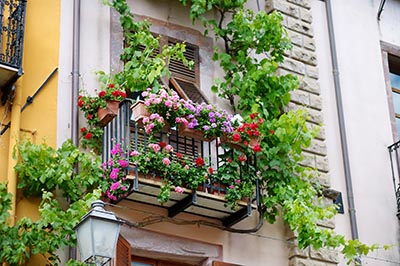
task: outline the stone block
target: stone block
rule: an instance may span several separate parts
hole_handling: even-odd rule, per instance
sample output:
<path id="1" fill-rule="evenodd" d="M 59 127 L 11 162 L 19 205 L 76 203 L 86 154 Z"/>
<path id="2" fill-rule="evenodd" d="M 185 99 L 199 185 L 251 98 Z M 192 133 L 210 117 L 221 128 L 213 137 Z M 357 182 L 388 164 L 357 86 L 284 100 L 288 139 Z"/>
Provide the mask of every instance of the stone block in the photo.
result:
<path id="1" fill-rule="evenodd" d="M 310 130 L 318 130 L 317 136 L 314 137 L 321 140 L 325 140 L 326 138 L 326 132 L 324 127 L 319 125 L 313 124 L 315 123 L 306 122 L 307 128 Z"/>
<path id="2" fill-rule="evenodd" d="M 311 23 L 312 23 L 312 16 L 311 11 L 305 8 L 301 8 L 299 9 L 300 13 L 300 19 L 306 22 Z"/>
<path id="3" fill-rule="evenodd" d="M 293 31 L 292 32 L 289 28 L 287 31 L 288 32 L 288 36 L 292 43 L 293 44 L 299 46 L 303 46 L 303 37 L 305 36 L 300 33 Z M 309 38 L 308 36 L 307 38 Z"/>
<path id="4" fill-rule="evenodd" d="M 311 0 L 287 0 L 287 1 L 298 5 L 303 7 L 307 9 L 310 9 L 311 7 Z"/>
<path id="5" fill-rule="evenodd" d="M 289 260 L 289 266 L 332 266 L 337 264 L 335 264 L 329 263 L 321 261 L 318 261 L 310 259 L 295 257 L 294 257 Z"/>
<path id="6" fill-rule="evenodd" d="M 310 95 L 308 92 L 300 90 L 296 90 L 291 92 L 291 101 L 296 103 L 299 104 L 309 106 L 310 104 Z"/>
<path id="7" fill-rule="evenodd" d="M 327 155 L 326 146 L 325 142 L 317 139 L 313 139 L 311 142 L 311 145 L 308 147 L 304 149 L 308 151 L 310 151 L 309 152 L 324 156 L 326 156 Z M 318 164 L 318 161 L 317 162 Z"/>
<path id="8" fill-rule="evenodd" d="M 280 0 L 281 1 L 275 1 L 267 0 L 266 3 L 266 10 L 267 12 L 271 12 L 273 10 L 277 10 L 286 15 L 298 18 L 300 17 L 300 7 L 289 2 Z"/>
<path id="9" fill-rule="evenodd" d="M 331 185 L 330 177 L 329 174 L 325 173 L 319 172 L 318 179 L 319 183 L 323 186 L 326 187 L 330 187 Z"/>
<path id="10" fill-rule="evenodd" d="M 313 29 L 310 23 L 305 22 L 295 18 L 287 16 L 285 20 L 286 20 L 286 25 L 285 25 L 287 28 L 292 30 L 306 35 L 310 37 L 313 37 Z"/>
<path id="11" fill-rule="evenodd" d="M 320 86 L 318 80 L 314 78 L 308 77 L 303 77 L 299 79 L 300 81 L 299 88 L 312 93 L 319 95 L 320 93 Z"/>
<path id="12" fill-rule="evenodd" d="M 314 39 L 310 37 L 306 36 L 304 36 L 303 39 L 303 47 L 304 47 L 312 51 L 315 51 L 316 48 Z"/>
<path id="13" fill-rule="evenodd" d="M 305 64 L 303 63 L 290 58 L 285 58 L 284 62 L 280 64 L 280 68 L 281 66 L 282 68 L 299 74 L 305 74 Z"/>
<path id="14" fill-rule="evenodd" d="M 309 65 L 316 66 L 317 66 L 317 61 L 316 54 L 312 51 L 310 51 L 306 49 L 294 46 L 292 49 L 292 57 L 296 59 Z"/>
<path id="15" fill-rule="evenodd" d="M 309 96 L 310 104 L 311 107 L 318 110 L 322 110 L 323 105 L 322 102 L 322 97 L 319 95 L 310 94 Z"/>
<path id="16" fill-rule="evenodd" d="M 317 67 L 309 65 L 305 65 L 306 71 L 307 76 L 313 78 L 318 79 L 319 74 L 318 69 Z"/>
<path id="17" fill-rule="evenodd" d="M 317 250 L 313 248 L 311 248 L 310 251 L 310 257 L 316 259 L 328 262 L 337 263 L 339 262 L 338 257 L 338 252 L 335 250 L 326 249 L 322 248 Z"/>
<path id="18" fill-rule="evenodd" d="M 328 172 L 329 170 L 329 165 L 328 158 L 325 156 L 316 156 L 316 163 L 317 169 L 324 172 Z"/>
<path id="19" fill-rule="evenodd" d="M 306 258 L 309 257 L 309 248 L 300 249 L 297 245 L 293 244 L 289 247 L 289 258 L 298 257 Z"/>
<path id="20" fill-rule="evenodd" d="M 301 165 L 306 166 L 313 168 L 317 167 L 316 166 L 316 155 L 314 154 L 309 153 L 305 151 L 304 150 L 303 154 L 302 154 L 304 158 L 303 159 L 300 163 Z"/>

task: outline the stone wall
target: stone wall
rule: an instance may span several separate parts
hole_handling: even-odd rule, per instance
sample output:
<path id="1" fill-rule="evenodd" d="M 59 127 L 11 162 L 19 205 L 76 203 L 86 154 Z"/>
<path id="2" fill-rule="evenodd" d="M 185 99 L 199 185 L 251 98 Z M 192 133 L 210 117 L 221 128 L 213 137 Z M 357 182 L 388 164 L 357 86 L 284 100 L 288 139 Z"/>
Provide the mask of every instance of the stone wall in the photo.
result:
<path id="1" fill-rule="evenodd" d="M 318 68 L 315 48 L 311 9 L 311 0 L 266 0 L 266 10 L 269 12 L 276 10 L 282 13 L 283 17 L 283 24 L 293 45 L 292 50 L 286 53 L 284 63 L 280 65 L 280 73 L 285 74 L 290 73 L 298 76 L 300 83 L 299 89 L 292 93 L 292 100 L 288 107 L 292 109 L 301 108 L 305 108 L 309 114 L 308 123 L 310 127 L 319 126 L 323 125 L 323 109 L 318 78 Z M 319 136 L 313 140 L 311 146 L 304 150 L 304 160 L 302 164 L 318 169 L 320 182 L 326 187 L 330 187 L 329 169 L 325 139 L 325 132 L 322 126 Z M 338 255 L 336 251 L 324 249 L 316 250 L 312 248 L 301 250 L 295 245 L 290 248 L 289 259 L 289 266 L 329 266 L 338 264 Z M 334 220 L 321 221 L 320 227 L 335 228 Z M 292 232 L 288 237 L 288 240 L 296 240 Z M 332 204 L 332 199 L 325 198 L 327 204 Z"/>

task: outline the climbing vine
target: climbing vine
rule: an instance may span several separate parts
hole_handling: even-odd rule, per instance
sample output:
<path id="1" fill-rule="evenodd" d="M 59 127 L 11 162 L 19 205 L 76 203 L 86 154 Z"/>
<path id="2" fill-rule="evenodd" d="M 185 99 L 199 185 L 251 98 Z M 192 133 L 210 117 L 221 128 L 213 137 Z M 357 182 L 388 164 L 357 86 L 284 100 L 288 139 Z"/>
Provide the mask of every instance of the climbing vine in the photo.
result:
<path id="1" fill-rule="evenodd" d="M 222 40 L 223 46 L 215 48 L 213 58 L 224 71 L 223 78 L 215 80 L 212 90 L 221 97 L 229 101 L 233 110 L 245 116 L 256 112 L 265 122 L 258 128 L 263 136 L 260 154 L 257 159 L 260 171 L 261 201 L 261 210 L 266 220 L 272 224 L 279 214 L 296 234 L 299 246 L 303 248 L 310 246 L 317 248 L 326 247 L 339 248 L 350 262 L 359 256 L 379 247 L 376 245 L 368 246 L 357 240 L 347 240 L 332 230 L 319 227 L 318 221 L 331 218 L 336 214 L 335 206 L 325 206 L 319 197 L 323 188 L 318 184 L 315 170 L 301 165 L 303 158 L 302 149 L 310 145 L 312 138 L 318 134 L 317 130 L 308 128 L 306 124 L 307 114 L 304 110 L 287 110 L 286 106 L 290 100 L 290 92 L 296 89 L 298 85 L 297 77 L 290 75 L 277 75 L 278 66 L 284 59 L 284 51 L 292 47 L 281 25 L 282 17 L 279 13 L 254 12 L 244 7 L 246 0 L 190 0 L 180 0 L 181 4 L 189 6 L 191 19 L 201 21 L 206 29 L 205 34 L 212 30 L 218 40 Z M 26 197 L 41 196 L 42 201 L 39 207 L 40 218 L 37 222 L 26 218 L 19 220 L 14 227 L 7 224 L 8 214 L 11 204 L 11 195 L 7 193 L 6 184 L 0 184 L 0 262 L 7 262 L 11 265 L 23 265 L 33 254 L 43 254 L 51 265 L 57 265 L 58 259 L 56 251 L 62 247 L 75 245 L 74 227 L 82 216 L 88 209 L 92 201 L 100 197 L 100 190 L 91 191 L 95 188 L 106 189 L 99 168 L 98 158 L 82 153 L 68 141 L 60 149 L 55 150 L 44 144 L 39 145 L 23 142 L 18 145 L 16 154 L 20 160 L 15 169 L 19 177 L 19 188 L 23 190 Z M 121 58 L 125 62 L 124 69 L 113 77 L 117 86 L 133 91 L 142 91 L 150 86 L 156 92 L 161 86 L 159 78 L 170 75 L 167 67 L 169 59 L 177 59 L 189 66 L 193 64 L 184 58 L 185 44 L 166 45 L 160 48 L 158 37 L 151 35 L 149 21 L 136 22 L 125 0 L 103 0 L 103 3 L 112 7 L 120 14 L 120 22 L 123 27 L 126 45 Z M 57 188 L 69 202 L 69 208 L 63 209 L 53 193 Z M 205 13 L 215 9 L 218 14 L 218 19 L 207 19 Z M 68 265 L 79 265 L 82 263 L 71 261 Z M 75 165 L 79 165 L 79 173 L 74 171 Z"/>
<path id="2" fill-rule="evenodd" d="M 23 141 L 16 146 L 15 156 L 19 155 L 19 161 L 15 168 L 19 178 L 19 186 L 27 197 L 42 197 L 39 207 L 39 218 L 36 222 L 26 217 L 19 219 L 13 227 L 8 224 L 9 211 L 11 207 L 11 194 L 7 192 L 7 185 L 0 182 L 0 262 L 7 262 L 10 266 L 17 265 L 24 265 L 32 255 L 40 254 L 47 260 L 50 265 L 57 265 L 59 261 L 56 251 L 63 247 L 75 246 L 76 240 L 74 229 L 82 217 L 89 209 L 92 202 L 100 197 L 102 191 L 93 189 L 101 186 L 102 179 L 99 173 L 99 160 L 87 154 L 83 153 L 69 141 L 65 142 L 59 149 L 55 150 L 44 143 L 37 146 L 27 141 Z M 69 204 L 68 208 L 63 208 L 55 194 L 56 189 L 67 199 Z M 74 165 L 79 165 L 81 173 L 74 173 Z M 71 265 L 79 265 L 79 263 L 70 261 Z"/>

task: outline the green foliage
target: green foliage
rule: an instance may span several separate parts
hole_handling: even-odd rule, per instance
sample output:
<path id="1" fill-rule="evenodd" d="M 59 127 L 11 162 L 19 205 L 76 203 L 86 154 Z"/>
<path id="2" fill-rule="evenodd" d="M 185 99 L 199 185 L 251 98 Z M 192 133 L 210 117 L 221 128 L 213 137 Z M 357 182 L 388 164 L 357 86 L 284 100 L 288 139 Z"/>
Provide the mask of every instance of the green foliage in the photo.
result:
<path id="1" fill-rule="evenodd" d="M 19 220 L 14 227 L 7 224 L 8 212 L 2 212 L 0 219 L 0 262 L 6 262 L 10 265 L 25 265 L 26 262 L 32 255 L 39 254 L 45 255 L 49 265 L 58 265 L 59 260 L 56 253 L 59 248 L 69 246 L 75 246 L 76 242 L 74 228 L 78 223 L 83 215 L 88 211 L 92 202 L 100 197 L 100 190 L 93 193 L 89 193 L 84 197 L 71 204 L 67 210 L 62 209 L 52 193 L 44 191 L 42 201 L 39 207 L 40 215 L 40 220 L 34 221 L 25 217 Z M 0 199 L 8 199 L 0 202 L 0 209 L 9 209 L 11 204 L 11 194 L 7 193 L 7 189 L 5 184 L 0 184 Z"/>
<path id="2" fill-rule="evenodd" d="M 125 47 L 121 56 L 121 60 L 125 62 L 123 70 L 114 76 L 115 83 L 131 91 L 143 91 L 150 87 L 156 92 L 161 88 L 160 77 L 169 76 L 170 74 L 167 65 L 171 59 L 179 60 L 188 66 L 193 66 L 193 62 L 189 62 L 184 56 L 185 44 L 181 43 L 160 46 L 159 37 L 153 36 L 150 30 L 150 24 L 147 20 L 141 21 L 135 21 L 134 16 L 131 11 L 125 0 L 103 0 L 103 3 L 115 9 L 120 15 L 120 23 L 123 29 L 125 41 Z"/>
<path id="3" fill-rule="evenodd" d="M 238 110 L 245 116 L 256 111 L 265 121 L 259 129 L 263 137 L 261 144 L 262 154 L 257 156 L 257 163 L 260 170 L 259 175 L 262 194 L 261 198 L 264 215 L 269 222 L 273 223 L 278 215 L 282 215 L 284 220 L 297 235 L 298 242 L 300 247 L 312 246 L 316 248 L 327 247 L 340 247 L 343 253 L 350 263 L 360 255 L 366 255 L 369 251 L 374 250 L 377 246 L 368 246 L 356 240 L 346 240 L 342 235 L 335 235 L 333 230 L 320 228 L 317 224 L 321 220 L 332 218 L 336 214 L 335 205 L 325 206 L 319 197 L 321 193 L 321 188 L 315 178 L 316 171 L 302 166 L 302 149 L 310 145 L 312 139 L 318 132 L 309 129 L 306 125 L 307 114 L 301 110 L 283 111 L 290 100 L 290 92 L 298 87 L 297 78 L 291 75 L 277 75 L 278 64 L 284 61 L 283 54 L 285 50 L 290 49 L 291 45 L 286 33 L 281 25 L 282 17 L 279 13 L 275 12 L 268 14 L 263 11 L 256 13 L 244 7 L 245 0 L 232 0 L 228 1 L 216 0 L 207 1 L 203 0 L 179 0 L 182 4 L 189 5 L 192 20 L 200 20 L 206 28 L 206 34 L 210 28 L 214 31 L 216 38 L 222 40 L 225 44 L 223 48 L 215 48 L 213 59 L 219 63 L 225 74 L 222 80 L 217 80 L 211 89 L 220 96 L 229 100 L 234 110 Z M 219 13 L 219 20 L 207 19 L 205 13 L 213 9 Z M 238 197 L 234 190 L 229 190 L 229 197 Z"/>
<path id="4" fill-rule="evenodd" d="M 33 255 L 40 254 L 44 256 L 50 265 L 58 265 L 59 260 L 56 252 L 60 247 L 74 246 L 76 242 L 74 228 L 78 223 L 83 215 L 88 211 L 92 202 L 100 198 L 101 190 L 94 190 L 104 182 L 99 167 L 100 163 L 99 159 L 89 154 L 80 152 L 70 141 L 66 141 L 59 149 L 55 150 L 44 143 L 37 145 L 22 140 L 14 149 L 14 156 L 18 155 L 19 161 L 15 168 L 19 178 L 18 187 L 22 189 L 26 197 L 41 196 L 42 200 L 39 207 L 40 219 L 35 221 L 23 216 L 14 226 L 10 226 L 7 221 L 11 207 L 11 194 L 7 193 L 7 185 L 0 183 L 0 262 L 6 262 L 10 265 L 25 265 L 26 261 Z M 56 188 L 70 203 L 67 209 L 62 208 L 55 195 Z M 74 170 L 77 165 L 80 169 L 79 173 Z"/>
<path id="5" fill-rule="evenodd" d="M 57 186 L 60 189 L 66 199 L 73 202 L 79 199 L 79 197 L 101 185 L 103 181 L 100 166 L 100 159 L 89 154 L 81 152 L 69 141 L 64 142 L 60 148 L 56 150 L 44 143 L 37 145 L 27 141 L 22 141 L 17 146 L 19 157 L 19 162 L 15 165 L 15 170 L 19 177 L 18 188 L 23 189 L 24 196 L 40 196 L 43 191 L 54 191 Z M 79 172 L 75 171 L 75 166 L 79 166 Z"/>

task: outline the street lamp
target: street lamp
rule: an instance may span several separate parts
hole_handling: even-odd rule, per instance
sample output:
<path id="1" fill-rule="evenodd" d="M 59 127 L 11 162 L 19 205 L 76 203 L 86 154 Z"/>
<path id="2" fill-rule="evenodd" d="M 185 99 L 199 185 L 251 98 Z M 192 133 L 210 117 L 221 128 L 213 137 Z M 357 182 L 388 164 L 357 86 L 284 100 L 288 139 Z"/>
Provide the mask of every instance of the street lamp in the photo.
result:
<path id="1" fill-rule="evenodd" d="M 89 264 L 94 264 L 98 266 L 104 265 L 114 257 L 116 244 L 119 236 L 120 227 L 123 222 L 117 219 L 113 212 L 106 211 L 104 208 L 104 202 L 97 200 L 92 203 L 90 211 L 84 216 L 79 224 L 75 227 L 81 258 L 81 260 Z"/>

